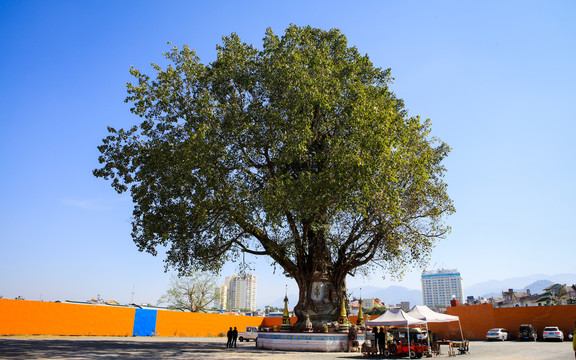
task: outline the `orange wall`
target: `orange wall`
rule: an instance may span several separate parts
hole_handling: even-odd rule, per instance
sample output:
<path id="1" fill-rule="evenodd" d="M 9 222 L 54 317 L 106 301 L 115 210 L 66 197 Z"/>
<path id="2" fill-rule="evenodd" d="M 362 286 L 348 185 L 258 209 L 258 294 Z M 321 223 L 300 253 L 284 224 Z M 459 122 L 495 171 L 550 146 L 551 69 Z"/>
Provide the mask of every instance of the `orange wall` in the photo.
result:
<path id="1" fill-rule="evenodd" d="M 132 336 L 133 332 L 135 315 L 135 308 L 61 303 L 0 299 L 0 335 L 81 335 L 104 336 Z M 231 315 L 209 314 L 157 310 L 156 327 L 155 332 L 157 336 L 181 336 L 194 337 L 217 336 L 228 331 L 229 327 L 237 327 L 239 331 L 244 331 L 247 326 L 260 326 L 265 318 Z"/>
<path id="2" fill-rule="evenodd" d="M 135 309 L 127 308 L 91 305 L 70 304 L 0 299 L 0 335 L 74 335 L 131 336 L 133 329 Z"/>
<path id="3" fill-rule="evenodd" d="M 264 317 L 261 326 L 264 327 L 272 328 L 277 325 L 277 329 L 280 329 L 282 322 L 282 317 Z M 296 317 L 290 317 L 290 322 L 292 326 L 295 322 L 296 324 L 297 319 Z"/>
<path id="4" fill-rule="evenodd" d="M 105 336 L 132 336 L 136 309 L 121 307 L 0 299 L 0 335 L 82 335 Z M 489 328 L 500 327 L 508 329 L 515 337 L 520 324 L 532 324 L 537 330 L 540 337 L 544 326 L 558 326 L 566 334 L 572 331 L 576 318 L 576 305 L 569 305 L 511 308 L 494 308 L 490 305 L 451 307 L 447 309 L 447 314 L 459 316 L 464 337 L 471 340 L 482 340 Z M 158 310 L 155 331 L 157 336 L 182 336 L 193 337 L 216 336 L 226 333 L 229 327 L 237 327 L 240 332 L 247 326 L 281 327 L 281 317 L 268 318 L 213 314 L 194 313 Z M 429 324 L 429 329 L 442 339 L 460 339 L 460 329 L 457 322 Z M 295 324 L 296 318 L 292 317 L 290 323 Z M 350 317 L 351 322 L 355 323 L 356 317 Z"/>
<path id="5" fill-rule="evenodd" d="M 282 321 L 282 317 L 264 317 L 261 326 L 266 327 L 273 328 L 274 325 L 276 325 L 278 330 L 279 329 L 280 329 Z M 349 319 L 351 323 L 356 324 L 357 318 L 358 317 L 354 315 L 350 315 Z M 292 325 L 297 322 L 297 317 L 291 317 L 290 320 L 291 325 Z M 378 317 L 378 315 L 371 315 L 369 319 L 373 319 Z"/>
<path id="6" fill-rule="evenodd" d="M 494 308 L 489 304 L 484 305 L 451 307 L 447 308 L 447 314 L 459 316 L 462 327 L 462 331 L 466 339 L 477 340 L 485 339 L 486 332 L 492 328 L 501 327 L 510 331 L 513 336 L 517 336 L 518 329 L 521 324 L 532 324 L 538 332 L 540 338 L 545 326 L 557 326 L 566 334 L 573 331 L 576 320 L 576 306 L 568 305 L 504 308 Z M 451 323 L 429 324 L 430 330 L 437 333 L 439 338 L 454 339 L 460 338 L 460 330 L 456 321 Z"/>
<path id="7" fill-rule="evenodd" d="M 247 326 L 260 326 L 264 318 L 258 317 L 231 315 L 197 313 L 157 310 L 156 333 L 157 336 L 171 336 L 194 337 L 218 336 L 222 333 L 226 334 L 230 327 L 237 327 L 239 331 L 244 331 Z"/>

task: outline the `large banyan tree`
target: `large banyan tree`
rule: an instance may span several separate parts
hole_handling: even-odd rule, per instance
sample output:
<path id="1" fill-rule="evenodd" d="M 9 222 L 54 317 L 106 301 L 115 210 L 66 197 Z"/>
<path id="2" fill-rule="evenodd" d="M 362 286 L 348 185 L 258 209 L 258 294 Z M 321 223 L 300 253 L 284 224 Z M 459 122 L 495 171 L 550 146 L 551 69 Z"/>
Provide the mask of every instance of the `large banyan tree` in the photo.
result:
<path id="1" fill-rule="evenodd" d="M 158 248 L 166 249 L 166 264 L 184 273 L 193 270 L 218 271 L 226 261 L 236 259 L 241 252 L 268 257 L 299 285 L 299 301 L 295 308 L 300 325 L 308 314 L 316 326 L 337 319 L 342 301 L 346 296 L 346 277 L 364 271 L 400 269 L 426 261 L 436 239 L 443 237 L 449 229 L 444 223 L 446 216 L 454 211 L 443 180 L 445 169 L 441 163 L 449 150 L 448 145 L 430 136 L 430 123 L 417 117 L 409 117 L 403 103 L 388 87 L 391 81 L 390 71 L 375 67 L 367 57 L 348 45 L 345 36 L 335 29 L 329 31 L 308 27 L 289 26 L 282 38 L 267 30 L 261 50 L 242 42 L 236 33 L 224 38 L 214 62 L 204 66 L 194 51 L 185 46 L 181 49 L 174 47 L 165 55 L 169 64 L 164 68 L 153 64 L 156 74 L 151 77 L 134 68 L 129 70 L 137 81 L 128 84 L 127 102 L 133 105 L 131 111 L 141 118 L 140 123 L 128 129 L 109 129 L 110 134 L 99 147 L 101 168 L 94 170 L 96 176 L 111 180 L 113 188 L 120 193 L 129 190 L 134 203 L 132 236 L 139 249 L 156 255 Z"/>

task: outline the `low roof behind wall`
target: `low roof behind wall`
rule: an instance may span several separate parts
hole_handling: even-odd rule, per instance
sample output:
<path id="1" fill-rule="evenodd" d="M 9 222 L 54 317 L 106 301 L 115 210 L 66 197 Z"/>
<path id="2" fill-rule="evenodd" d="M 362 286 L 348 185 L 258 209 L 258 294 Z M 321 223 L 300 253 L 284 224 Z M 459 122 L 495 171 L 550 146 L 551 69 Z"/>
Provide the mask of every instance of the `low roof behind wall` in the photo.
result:
<path id="1" fill-rule="evenodd" d="M 486 333 L 489 329 L 500 327 L 507 329 L 513 336 L 517 336 L 520 324 L 532 324 L 536 329 L 540 338 L 545 326 L 558 326 L 566 335 L 574 330 L 574 323 L 576 320 L 576 306 L 572 305 L 539 306 L 525 307 L 501 308 L 494 308 L 489 304 L 482 305 L 460 306 L 447 308 L 447 314 L 452 315 L 459 316 L 462 326 L 464 337 L 471 340 L 480 340 L 485 339 Z M 441 331 L 449 331 L 450 326 L 442 327 L 434 326 Z M 451 338 L 452 333 L 448 333 L 446 338 Z"/>

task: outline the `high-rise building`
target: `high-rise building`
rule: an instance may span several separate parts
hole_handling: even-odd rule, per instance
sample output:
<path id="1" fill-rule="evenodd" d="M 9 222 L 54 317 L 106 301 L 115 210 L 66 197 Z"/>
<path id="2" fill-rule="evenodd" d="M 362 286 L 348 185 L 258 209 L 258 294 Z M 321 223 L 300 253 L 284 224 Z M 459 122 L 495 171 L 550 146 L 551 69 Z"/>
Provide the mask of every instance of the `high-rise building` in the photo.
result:
<path id="1" fill-rule="evenodd" d="M 218 288 L 214 304 L 214 306 L 219 310 L 228 310 L 227 303 L 228 303 L 227 298 L 228 300 L 228 289 L 227 285 L 222 285 Z"/>
<path id="2" fill-rule="evenodd" d="M 257 293 L 257 279 L 256 275 L 250 274 L 241 274 L 240 276 L 234 275 L 225 279 L 227 290 L 228 288 L 227 297 L 227 301 L 229 305 L 229 309 L 249 309 L 253 311 L 257 309 L 256 297 Z"/>
<path id="3" fill-rule="evenodd" d="M 424 305 L 431 307 L 446 307 L 450 306 L 450 301 L 453 299 L 457 300 L 461 303 L 463 303 L 462 280 L 460 272 L 456 269 L 439 269 L 426 272 L 423 272 L 421 279 L 422 283 L 422 287 L 423 301 Z"/>

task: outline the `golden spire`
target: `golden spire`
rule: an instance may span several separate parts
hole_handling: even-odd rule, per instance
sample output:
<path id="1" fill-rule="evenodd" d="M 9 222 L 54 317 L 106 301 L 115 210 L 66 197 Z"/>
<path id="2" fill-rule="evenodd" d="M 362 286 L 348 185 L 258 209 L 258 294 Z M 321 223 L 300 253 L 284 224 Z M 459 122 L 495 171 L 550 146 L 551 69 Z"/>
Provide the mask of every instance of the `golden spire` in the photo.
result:
<path id="1" fill-rule="evenodd" d="M 339 320 L 338 322 L 340 331 L 347 331 L 348 329 L 348 319 L 346 309 L 346 305 L 345 298 L 342 299 L 341 310 Z"/>
<path id="2" fill-rule="evenodd" d="M 286 286 L 286 292 L 284 300 L 284 309 L 282 319 L 281 330 L 284 331 L 290 331 L 290 327 L 291 327 L 289 314 L 288 307 L 287 288 L 287 284 Z"/>
<path id="3" fill-rule="evenodd" d="M 359 326 L 363 324 L 364 320 L 362 308 L 362 299 L 360 299 L 359 302 L 359 306 L 358 317 L 357 322 L 356 322 Z"/>

